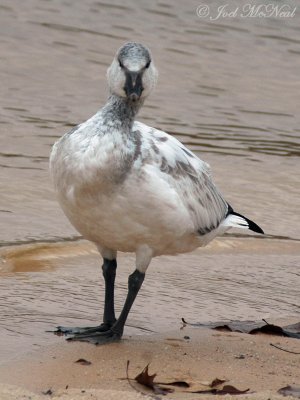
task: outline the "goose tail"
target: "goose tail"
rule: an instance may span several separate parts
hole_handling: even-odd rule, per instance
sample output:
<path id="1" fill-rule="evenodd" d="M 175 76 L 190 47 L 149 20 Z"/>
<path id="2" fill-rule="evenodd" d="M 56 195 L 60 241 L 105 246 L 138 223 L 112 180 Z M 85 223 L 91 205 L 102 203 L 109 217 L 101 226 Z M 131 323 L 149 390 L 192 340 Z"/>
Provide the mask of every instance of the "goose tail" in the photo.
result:
<path id="1" fill-rule="evenodd" d="M 246 217 L 240 214 L 235 212 L 229 205 L 228 207 L 228 212 L 227 216 L 223 222 L 223 225 L 229 227 L 234 227 L 239 228 L 248 229 L 255 232 L 260 234 L 264 234 L 264 232 L 257 224 Z"/>

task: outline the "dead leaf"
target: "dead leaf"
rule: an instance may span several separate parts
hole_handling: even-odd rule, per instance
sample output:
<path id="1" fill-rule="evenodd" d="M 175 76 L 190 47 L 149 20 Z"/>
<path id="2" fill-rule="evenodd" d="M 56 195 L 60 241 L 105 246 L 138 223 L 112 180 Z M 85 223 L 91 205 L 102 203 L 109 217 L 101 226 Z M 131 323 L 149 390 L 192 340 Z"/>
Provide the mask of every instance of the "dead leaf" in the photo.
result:
<path id="1" fill-rule="evenodd" d="M 236 395 L 243 394 L 247 393 L 250 389 L 242 390 L 240 390 L 231 385 L 225 385 L 222 389 L 218 390 L 217 388 L 217 394 L 227 394 Z"/>
<path id="2" fill-rule="evenodd" d="M 161 384 L 167 386 L 174 386 L 183 388 L 187 388 L 190 387 L 190 383 L 187 382 L 183 380 L 174 380 L 176 381 L 166 382 L 157 382 L 157 384 Z"/>
<path id="3" fill-rule="evenodd" d="M 154 383 L 154 378 L 155 378 L 157 374 L 149 375 L 148 371 L 149 365 L 150 364 L 148 364 L 141 373 L 136 376 L 135 379 L 137 382 L 145 386 L 152 388 Z"/>
<path id="4" fill-rule="evenodd" d="M 76 363 L 87 366 L 92 364 L 93 363 L 85 359 L 81 358 L 76 361 L 74 362 Z"/>
<path id="5" fill-rule="evenodd" d="M 162 382 L 153 382 L 158 374 L 149 375 L 149 363 L 134 379 L 140 384 L 144 386 L 153 390 L 154 394 L 159 395 L 165 395 L 174 392 L 174 389 L 167 388 L 160 386 L 175 386 L 181 388 L 185 388 L 184 392 L 189 393 L 197 393 L 206 394 L 204 393 L 223 395 L 229 394 L 233 395 L 237 395 L 247 393 L 250 389 L 244 390 L 240 390 L 230 385 L 225 385 L 221 387 L 227 379 L 214 378 L 211 382 L 190 382 L 184 379 L 180 379 L 172 381 Z M 136 390 L 137 390 L 131 383 L 128 374 L 129 361 L 127 361 L 127 379 L 130 385 Z M 139 393 L 146 394 L 141 392 Z M 156 399 L 158 398 L 154 397 Z"/>
<path id="6" fill-rule="evenodd" d="M 184 324 L 194 326 L 202 327 L 206 327 L 217 330 L 222 331 L 238 332 L 252 334 L 262 333 L 267 334 L 287 337 L 300 339 L 300 323 L 298 323 L 284 327 L 276 326 L 278 325 L 270 324 L 264 320 L 262 322 L 248 321 L 238 321 L 220 322 L 204 324 L 205 323 L 189 323 L 183 319 Z"/>
<path id="7" fill-rule="evenodd" d="M 282 336 L 300 339 L 300 331 L 296 333 L 293 329 L 294 329 L 300 325 L 300 324 L 289 325 L 287 328 L 283 328 L 276 325 L 270 324 L 265 320 L 262 320 L 267 324 L 258 329 L 258 332 L 267 333 L 269 334 Z M 248 333 L 251 333 L 249 334 L 257 333 L 257 332 L 254 328 L 254 331 Z"/>
<path id="8" fill-rule="evenodd" d="M 221 389 L 210 387 L 212 388 L 208 389 L 194 391 L 191 393 L 196 393 L 207 394 L 209 393 L 217 395 L 224 395 L 228 394 L 235 395 L 239 395 L 247 393 L 250 390 L 248 389 L 244 390 L 240 390 L 231 385 L 224 385 L 223 388 L 219 388 Z"/>
<path id="9" fill-rule="evenodd" d="M 169 388 L 163 388 L 156 383 L 154 383 L 154 380 L 157 374 L 149 375 L 148 371 L 149 365 L 149 363 L 143 370 L 142 372 L 135 377 L 135 380 L 140 384 L 151 389 L 152 389 L 155 394 L 166 395 L 167 393 L 171 393 L 175 391 L 174 390 Z"/>
<path id="10" fill-rule="evenodd" d="M 186 379 L 179 379 L 172 381 L 173 380 L 168 380 L 164 382 L 162 381 L 156 382 L 157 384 L 167 386 L 174 386 L 179 388 L 190 389 L 184 392 L 188 392 L 191 393 L 198 392 L 200 393 L 207 390 L 211 391 L 210 390 L 211 388 L 215 388 L 220 385 L 227 381 L 224 379 L 215 378 L 214 380 L 205 382 L 194 382 L 190 380 Z"/>
<path id="11" fill-rule="evenodd" d="M 282 388 L 278 390 L 278 394 L 279 393 L 284 396 L 291 396 L 300 399 L 300 386 L 296 385 L 289 385 L 287 386 Z"/>
<path id="12" fill-rule="evenodd" d="M 298 333 L 300 333 L 300 322 L 297 323 L 288 325 L 284 328 L 291 332 Z"/>
<path id="13" fill-rule="evenodd" d="M 166 385 L 170 385 L 180 387 L 186 389 L 184 392 L 191 393 L 212 393 L 212 389 L 218 389 L 218 387 L 226 382 L 226 379 L 222 379 L 216 378 L 211 381 L 193 381 L 186 379 L 179 380 L 179 379 L 173 382 L 174 381 L 168 381 L 167 383 L 163 382 L 158 382 L 159 384 Z"/>
<path id="14" fill-rule="evenodd" d="M 220 385 L 224 383 L 225 381 L 226 383 L 226 379 L 223 379 L 215 378 L 210 384 L 209 386 L 212 388 L 216 388 L 215 387 Z"/>
<path id="15" fill-rule="evenodd" d="M 131 380 L 133 379 L 129 378 L 129 366 L 130 362 L 131 361 L 127 360 L 126 373 L 126 378 L 128 383 L 132 388 L 133 389 L 138 393 L 152 398 L 155 400 L 161 400 L 161 397 L 154 395 L 156 394 L 150 395 L 145 393 L 136 388 L 131 382 Z"/>
<path id="16" fill-rule="evenodd" d="M 47 391 L 43 391 L 42 393 L 43 395 L 47 395 L 51 396 L 53 393 L 52 389 L 50 387 Z"/>

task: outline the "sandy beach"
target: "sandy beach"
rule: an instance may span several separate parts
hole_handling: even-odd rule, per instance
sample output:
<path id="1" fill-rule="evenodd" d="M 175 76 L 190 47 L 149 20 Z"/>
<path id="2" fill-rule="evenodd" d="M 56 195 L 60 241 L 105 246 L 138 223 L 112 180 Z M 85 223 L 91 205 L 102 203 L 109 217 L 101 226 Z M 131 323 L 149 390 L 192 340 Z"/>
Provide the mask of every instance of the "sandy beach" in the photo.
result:
<path id="1" fill-rule="evenodd" d="M 126 379 L 126 364 L 129 359 L 129 377 L 134 378 L 150 363 L 149 374 L 157 373 L 156 382 L 164 382 L 185 381 L 190 384 L 190 388 L 174 387 L 174 392 L 165 397 L 172 399 L 202 399 L 211 398 L 211 394 L 188 393 L 190 391 L 203 390 L 205 385 L 217 378 L 226 380 L 226 384 L 230 384 L 241 390 L 249 389 L 249 394 L 242 395 L 242 399 L 273 399 L 282 398 L 276 391 L 288 385 L 299 384 L 300 378 L 300 356 L 280 350 L 270 345 L 272 343 L 289 351 L 300 352 L 299 340 L 274 336 L 221 332 L 204 328 L 187 327 L 162 335 L 125 337 L 120 343 L 115 343 L 105 346 L 96 346 L 84 343 L 71 343 L 58 336 L 56 345 L 48 346 L 11 361 L 0 366 L 1 400 L 26 399 L 36 400 L 41 398 L 66 399 L 136 399 L 147 398 L 139 392 L 146 394 L 151 392 L 132 380 L 135 390 L 131 387 Z M 81 358 L 91 363 L 87 366 L 75 362 Z M 229 394 L 225 398 L 232 398 Z"/>
<path id="2" fill-rule="evenodd" d="M 135 312 L 140 318 L 130 318 L 122 341 L 104 346 L 96 346 L 86 343 L 70 342 L 47 331 L 64 321 L 71 325 L 95 324 L 95 319 L 99 312 L 98 296 L 103 290 L 103 285 L 96 283 L 94 277 L 98 270 L 99 257 L 93 245 L 85 241 L 66 243 L 49 243 L 6 247 L 0 252 L 3 284 L 12 285 L 12 293 L 6 299 L 7 328 L 13 327 L 17 320 L 17 333 L 8 330 L 2 335 L 0 373 L 0 400 L 81 399 L 141 399 L 152 392 L 132 380 L 133 389 L 126 379 L 126 366 L 129 359 L 129 377 L 134 378 L 150 363 L 149 374 L 157 373 L 156 382 L 186 381 L 189 388 L 176 387 L 165 398 L 191 400 L 211 398 L 212 394 L 190 393 L 194 391 L 209 389 L 207 385 L 217 378 L 241 391 L 250 390 L 241 397 L 259 400 L 283 398 L 276 392 L 284 386 L 300 384 L 300 340 L 260 334 L 256 335 L 218 331 L 202 327 L 184 326 L 179 316 L 184 316 L 188 322 L 203 322 L 204 318 L 216 321 L 223 315 L 228 320 L 231 314 L 226 312 L 225 305 L 218 312 L 218 302 L 213 301 L 207 306 L 200 303 L 217 296 L 213 293 L 219 285 L 219 278 L 215 281 L 212 275 L 195 267 L 202 257 L 209 266 L 217 257 L 222 258 L 225 277 L 226 271 L 234 277 L 245 273 L 243 267 L 231 273 L 231 263 L 241 262 L 246 257 L 251 265 L 260 257 L 281 260 L 287 254 L 294 257 L 293 266 L 300 253 L 296 242 L 269 239 L 260 240 L 224 237 L 216 240 L 205 249 L 177 257 L 163 257 L 155 260 Z M 194 303 L 185 301 L 184 293 L 169 285 L 175 261 L 181 271 L 187 271 L 180 277 L 184 286 L 189 285 L 191 277 L 196 283 L 187 294 L 187 298 L 194 296 Z M 253 289 L 241 293 L 248 305 L 253 297 L 257 297 L 257 305 L 268 305 L 267 300 L 262 297 L 269 293 L 271 304 L 275 305 L 276 295 L 261 283 L 261 291 Z M 271 323 L 276 323 L 281 326 L 299 322 L 297 314 L 288 316 L 283 314 L 285 308 L 279 308 L 275 318 L 268 314 L 262 315 Z M 21 297 L 30 299 L 31 313 L 14 315 L 18 292 L 29 291 Z M 82 274 L 82 288 L 74 289 L 74 297 L 70 298 L 68 286 L 64 289 L 61 285 L 67 279 Z M 131 256 L 120 254 L 119 259 L 122 265 L 120 272 L 121 281 L 125 282 L 133 261 Z M 118 300 L 125 296 L 127 286 L 122 283 L 117 286 Z M 270 269 L 265 266 L 265 285 L 272 277 L 275 262 Z M 79 309 L 65 321 L 68 301 L 72 309 Z M 277 290 L 285 289 L 293 296 L 291 285 L 287 282 Z M 227 288 L 223 283 L 223 290 L 235 293 L 231 283 Z M 222 304 L 226 300 L 226 294 L 222 292 L 218 298 Z M 91 286 L 85 283 L 89 275 L 93 281 Z M 244 318 L 250 315 L 248 308 L 244 307 Z M 86 360 L 88 365 L 77 363 L 80 359 Z M 206 293 L 212 280 L 211 294 Z M 249 279 L 247 283 L 250 289 L 254 285 Z M 270 344 L 278 346 L 288 351 L 277 349 Z M 28 286 L 28 276 L 32 282 L 32 286 Z M 226 270 L 226 262 L 230 263 L 230 268 Z M 95 293 L 89 291 L 95 286 Z M 150 333 L 151 327 L 157 333 Z M 162 268 L 165 274 L 159 275 Z M 157 301 L 155 293 L 159 293 Z"/>

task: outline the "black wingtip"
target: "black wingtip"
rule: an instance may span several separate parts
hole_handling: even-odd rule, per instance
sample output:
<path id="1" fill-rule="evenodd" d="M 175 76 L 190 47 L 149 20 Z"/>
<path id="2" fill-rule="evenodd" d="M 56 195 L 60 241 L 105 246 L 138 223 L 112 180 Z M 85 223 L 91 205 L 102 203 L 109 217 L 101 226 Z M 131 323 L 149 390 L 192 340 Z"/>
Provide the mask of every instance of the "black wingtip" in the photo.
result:
<path id="1" fill-rule="evenodd" d="M 264 234 L 264 231 L 254 222 L 250 220 L 246 217 L 240 214 L 233 211 L 231 207 L 230 207 L 231 209 L 229 213 L 235 215 L 239 216 L 246 220 L 248 224 L 249 230 L 251 230 L 255 232 L 260 234 Z"/>
<path id="2" fill-rule="evenodd" d="M 260 234 L 264 234 L 264 232 L 257 224 L 250 220 L 244 217 L 248 223 L 249 227 L 249 229 L 255 232 Z"/>

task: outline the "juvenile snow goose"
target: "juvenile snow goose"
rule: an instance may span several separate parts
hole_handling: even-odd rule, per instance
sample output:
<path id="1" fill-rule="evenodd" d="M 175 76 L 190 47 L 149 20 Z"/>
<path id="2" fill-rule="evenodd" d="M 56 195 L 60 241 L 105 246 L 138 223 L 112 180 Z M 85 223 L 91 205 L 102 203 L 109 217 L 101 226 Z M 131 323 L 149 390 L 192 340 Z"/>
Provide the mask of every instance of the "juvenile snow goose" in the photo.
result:
<path id="1" fill-rule="evenodd" d="M 95 243 L 103 259 L 103 274 L 105 282 L 105 298 L 103 323 L 97 327 L 79 328 L 58 327 L 58 331 L 67 335 L 72 340 L 87 341 L 98 344 L 119 340 L 122 336 L 126 319 L 145 277 L 145 273 L 153 257 L 161 255 L 188 252 L 206 244 L 232 227 L 245 228 L 263 234 L 261 228 L 245 217 L 233 211 L 232 207 L 226 202 L 212 181 L 209 166 L 173 137 L 164 132 L 135 121 L 135 116 L 156 83 L 157 73 L 149 50 L 141 44 L 130 42 L 120 48 L 107 72 L 110 95 L 104 107 L 88 120 L 74 128 L 54 144 L 50 159 L 50 168 L 59 202 L 65 214 L 77 230 L 87 239 Z M 136 253 L 135 271 L 129 276 L 127 297 L 119 318 L 115 318 L 114 303 L 114 286 L 117 264 L 116 259 L 117 251 Z"/>

